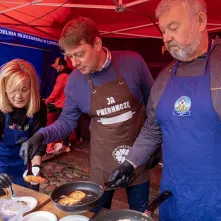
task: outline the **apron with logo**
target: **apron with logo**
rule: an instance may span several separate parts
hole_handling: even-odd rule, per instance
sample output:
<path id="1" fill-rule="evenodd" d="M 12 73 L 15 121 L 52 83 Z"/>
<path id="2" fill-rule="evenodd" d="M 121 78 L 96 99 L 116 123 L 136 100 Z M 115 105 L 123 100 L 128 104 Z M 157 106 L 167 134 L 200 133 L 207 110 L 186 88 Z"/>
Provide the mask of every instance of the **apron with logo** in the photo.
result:
<path id="1" fill-rule="evenodd" d="M 90 128 L 91 132 L 90 147 L 91 145 L 90 158 L 90 180 L 102 185 L 107 181 L 112 171 L 117 167 L 124 162 L 125 158 L 140 132 L 145 120 L 145 114 L 144 109 L 131 92 L 127 85 L 125 80 L 121 76 L 117 65 L 114 60 L 113 60 L 118 79 L 95 87 L 89 75 L 89 81 L 92 93 L 91 102 L 91 123 Z M 149 172 L 144 166 L 138 168 L 135 172 L 135 176 L 130 179 L 129 186 L 143 183 L 149 180 Z"/>
<path id="2" fill-rule="evenodd" d="M 205 68 L 205 74 L 198 76 L 191 76 L 174 77 L 180 62 L 177 62 L 173 70 L 171 77 L 158 105 L 156 113 L 158 122 L 161 128 L 163 136 L 163 172 L 161 182 L 161 191 L 168 189 L 172 191 L 173 195 L 160 206 L 160 221 L 210 221 L 221 220 L 221 122 L 214 109 L 211 97 L 210 88 L 210 77 L 209 54 L 211 46 L 211 41 L 210 41 L 207 53 Z"/>
<path id="3" fill-rule="evenodd" d="M 23 178 L 23 174 L 27 167 L 28 166 L 24 165 L 24 161 L 20 158 L 19 154 L 20 148 L 22 143 L 27 140 L 30 136 L 30 129 L 32 126 L 33 122 L 33 118 L 29 118 L 29 129 L 25 130 L 19 130 L 11 128 L 14 126 L 9 127 L 9 113 L 6 113 L 5 118 L 5 124 L 4 133 L 1 141 L 0 142 L 0 173 L 6 173 L 11 176 L 12 176 L 13 180 L 13 182 L 22 186 L 27 186 Z"/>

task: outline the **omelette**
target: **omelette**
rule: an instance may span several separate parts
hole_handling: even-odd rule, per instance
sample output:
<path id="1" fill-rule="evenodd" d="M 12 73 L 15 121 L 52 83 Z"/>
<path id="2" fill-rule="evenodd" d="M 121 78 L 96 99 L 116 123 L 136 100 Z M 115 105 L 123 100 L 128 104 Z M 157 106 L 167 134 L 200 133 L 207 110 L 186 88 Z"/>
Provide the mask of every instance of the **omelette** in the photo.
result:
<path id="1" fill-rule="evenodd" d="M 69 205 L 69 206 L 78 204 L 81 201 L 86 197 L 86 194 L 84 192 L 80 191 L 75 191 L 71 193 L 67 196 L 63 198 L 59 199 L 58 203 L 62 205 Z"/>
<path id="2" fill-rule="evenodd" d="M 33 183 L 39 183 L 40 184 L 45 182 L 45 178 L 44 178 L 40 176 L 28 175 L 24 177 L 24 179 L 26 182 Z"/>

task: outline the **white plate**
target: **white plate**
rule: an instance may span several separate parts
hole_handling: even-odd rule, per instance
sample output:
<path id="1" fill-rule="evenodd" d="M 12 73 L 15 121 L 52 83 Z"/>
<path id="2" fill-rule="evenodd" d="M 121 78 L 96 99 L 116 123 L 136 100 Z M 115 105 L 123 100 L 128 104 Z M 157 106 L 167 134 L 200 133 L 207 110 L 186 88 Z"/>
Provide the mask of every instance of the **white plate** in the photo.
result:
<path id="1" fill-rule="evenodd" d="M 18 201 L 24 202 L 27 204 L 23 204 L 29 207 L 29 210 L 26 212 L 28 212 L 34 209 L 38 204 L 38 201 L 33 197 L 26 196 L 22 197 L 17 197 Z"/>
<path id="2" fill-rule="evenodd" d="M 21 220 L 24 221 L 58 221 L 58 220 L 55 214 L 51 213 L 52 212 L 42 211 L 36 211 L 38 212 L 34 212 L 27 215 Z"/>
<path id="3" fill-rule="evenodd" d="M 90 219 L 88 217 L 81 215 L 71 215 L 64 217 L 58 221 L 87 221 Z"/>

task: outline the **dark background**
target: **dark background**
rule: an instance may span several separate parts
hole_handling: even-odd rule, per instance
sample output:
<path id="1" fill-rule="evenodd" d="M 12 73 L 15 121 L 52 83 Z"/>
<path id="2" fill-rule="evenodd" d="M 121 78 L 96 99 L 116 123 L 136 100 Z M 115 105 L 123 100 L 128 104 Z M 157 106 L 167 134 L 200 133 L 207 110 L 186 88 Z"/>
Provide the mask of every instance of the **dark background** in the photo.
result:
<path id="1" fill-rule="evenodd" d="M 102 38 L 104 47 L 106 47 L 110 50 L 114 51 L 115 50 L 127 50 L 134 51 L 140 54 L 144 59 L 153 76 L 154 80 L 155 79 L 162 69 L 168 65 L 173 59 L 171 55 L 166 50 L 163 55 L 162 52 L 162 46 L 164 46 L 162 39 L 146 38 Z M 210 37 L 214 38 L 218 35 L 220 38 L 221 36 L 221 32 L 210 33 Z"/>

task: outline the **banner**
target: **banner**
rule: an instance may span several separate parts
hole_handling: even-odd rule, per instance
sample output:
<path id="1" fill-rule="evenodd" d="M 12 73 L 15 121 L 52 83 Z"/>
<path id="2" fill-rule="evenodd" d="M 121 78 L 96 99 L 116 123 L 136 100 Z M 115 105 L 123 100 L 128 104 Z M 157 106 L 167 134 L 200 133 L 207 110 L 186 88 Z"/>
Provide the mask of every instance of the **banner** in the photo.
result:
<path id="1" fill-rule="evenodd" d="M 56 41 L 28 34 L 21 32 L 16 31 L 0 27 L 0 42 L 4 42 L 17 44 L 29 46 L 43 49 L 54 50 L 58 50 L 58 41 Z"/>

